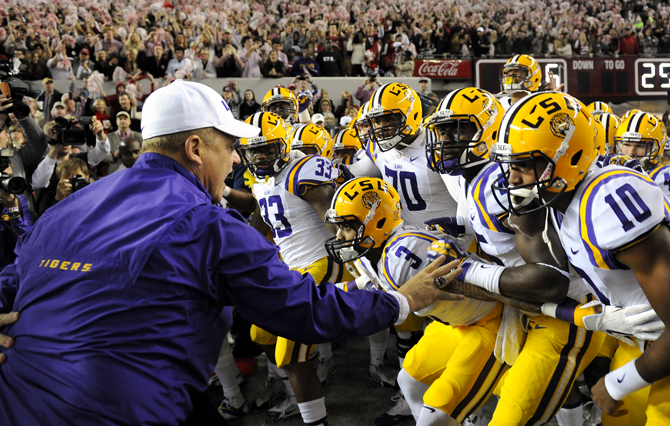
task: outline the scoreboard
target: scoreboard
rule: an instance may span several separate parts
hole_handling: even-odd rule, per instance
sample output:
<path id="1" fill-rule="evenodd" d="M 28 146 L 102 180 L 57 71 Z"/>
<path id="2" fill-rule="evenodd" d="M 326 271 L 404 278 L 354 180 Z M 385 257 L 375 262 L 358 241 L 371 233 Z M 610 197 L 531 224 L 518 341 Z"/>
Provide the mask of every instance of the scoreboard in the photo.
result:
<path id="1" fill-rule="evenodd" d="M 570 58 L 536 58 L 542 69 L 543 77 L 547 82 L 551 71 L 556 77 L 558 85 L 563 84 L 563 90 L 586 103 L 598 100 L 624 101 L 644 99 L 665 99 L 670 89 L 670 58 L 622 57 L 617 58 L 605 57 L 592 58 L 588 57 L 574 57 Z M 494 93 L 500 92 L 500 72 L 507 59 L 480 59 L 474 61 L 474 85 Z"/>

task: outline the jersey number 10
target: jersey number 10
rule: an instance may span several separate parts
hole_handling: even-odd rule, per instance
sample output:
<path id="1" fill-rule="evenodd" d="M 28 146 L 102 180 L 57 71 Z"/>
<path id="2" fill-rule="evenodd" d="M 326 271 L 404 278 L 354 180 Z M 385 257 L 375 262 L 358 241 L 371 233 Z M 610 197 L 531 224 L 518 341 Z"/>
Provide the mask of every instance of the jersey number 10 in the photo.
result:
<path id="1" fill-rule="evenodd" d="M 618 196 L 630 213 L 639 224 L 651 216 L 651 211 L 634 189 L 630 184 L 625 184 L 615 191 Z M 615 200 L 611 193 L 604 198 L 604 200 L 612 209 L 621 222 L 624 231 L 628 231 L 636 226 L 635 225 L 624 212 L 620 205 Z"/>

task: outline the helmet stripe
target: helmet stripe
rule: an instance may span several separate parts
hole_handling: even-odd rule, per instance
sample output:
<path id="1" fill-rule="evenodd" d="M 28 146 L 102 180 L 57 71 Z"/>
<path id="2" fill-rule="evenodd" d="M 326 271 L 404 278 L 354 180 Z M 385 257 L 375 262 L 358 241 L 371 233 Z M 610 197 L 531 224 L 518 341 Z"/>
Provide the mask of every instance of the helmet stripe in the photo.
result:
<path id="1" fill-rule="evenodd" d="M 252 121 L 252 124 L 256 127 L 261 127 L 262 120 L 262 116 L 266 113 L 263 112 L 262 112 L 254 114 Z"/>
<path id="2" fill-rule="evenodd" d="M 392 83 L 388 83 L 383 86 L 377 89 L 373 98 L 372 102 L 370 102 L 370 108 L 381 105 L 381 100 L 383 93 Z"/>
<path id="3" fill-rule="evenodd" d="M 646 114 L 642 113 L 638 113 L 634 114 L 630 121 L 630 122 L 629 126 L 627 130 L 630 131 L 634 131 L 639 133 L 639 131 L 642 121 L 642 117 Z"/>
<path id="4" fill-rule="evenodd" d="M 444 103 L 442 109 L 442 110 L 446 110 L 450 109 L 452 103 L 456 96 L 460 93 L 466 89 L 462 88 L 452 92 L 444 99 Z"/>
<path id="5" fill-rule="evenodd" d="M 516 115 L 523 105 L 532 99 L 536 96 L 543 94 L 543 92 L 539 92 L 527 96 L 516 102 L 505 114 L 502 122 L 500 128 L 500 132 L 503 137 L 498 139 L 503 142 L 507 140 L 509 132 L 509 128 L 514 119 Z"/>

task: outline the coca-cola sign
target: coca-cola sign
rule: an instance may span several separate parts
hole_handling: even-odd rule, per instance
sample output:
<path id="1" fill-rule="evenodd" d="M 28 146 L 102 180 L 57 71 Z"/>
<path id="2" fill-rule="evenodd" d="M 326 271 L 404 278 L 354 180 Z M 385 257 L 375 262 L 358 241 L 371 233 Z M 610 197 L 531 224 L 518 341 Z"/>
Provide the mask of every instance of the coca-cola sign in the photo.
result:
<path id="1" fill-rule="evenodd" d="M 471 71 L 471 60 L 415 60 L 415 64 L 414 77 L 426 77 L 436 79 L 470 79 L 472 74 Z"/>

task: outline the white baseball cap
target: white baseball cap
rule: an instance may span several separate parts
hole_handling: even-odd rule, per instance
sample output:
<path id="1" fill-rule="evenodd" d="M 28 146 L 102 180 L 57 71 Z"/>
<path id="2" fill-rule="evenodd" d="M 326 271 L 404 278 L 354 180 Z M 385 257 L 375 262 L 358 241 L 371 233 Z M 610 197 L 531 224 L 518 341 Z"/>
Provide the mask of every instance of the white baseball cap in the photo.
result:
<path id="1" fill-rule="evenodd" d="M 142 112 L 141 128 L 142 136 L 144 140 L 159 136 L 204 128 L 213 127 L 227 134 L 237 138 L 248 138 L 256 136 L 261 132 L 259 128 L 235 119 L 228 105 L 215 90 L 201 83 L 179 80 L 175 80 L 172 84 L 154 91 L 146 100 Z"/>
<path id="2" fill-rule="evenodd" d="M 316 124 L 318 122 L 325 122 L 325 118 L 323 114 L 317 113 L 318 114 L 314 114 L 311 118 L 312 123 Z"/>

